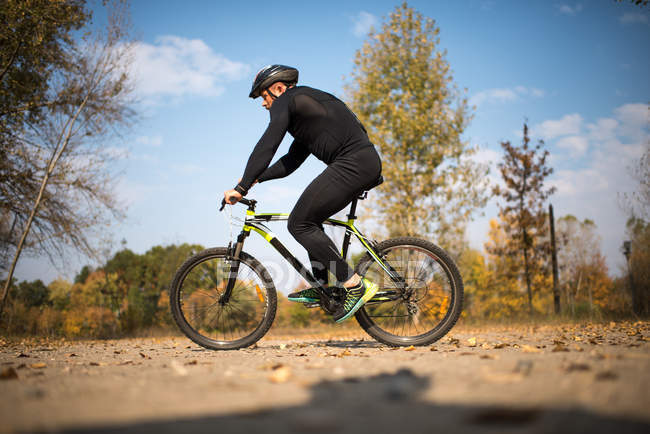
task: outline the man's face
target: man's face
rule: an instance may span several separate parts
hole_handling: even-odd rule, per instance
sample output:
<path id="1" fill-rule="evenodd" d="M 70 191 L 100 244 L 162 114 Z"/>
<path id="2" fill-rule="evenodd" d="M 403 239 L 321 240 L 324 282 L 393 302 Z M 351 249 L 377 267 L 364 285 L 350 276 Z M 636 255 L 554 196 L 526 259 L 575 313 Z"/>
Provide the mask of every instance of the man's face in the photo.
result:
<path id="1" fill-rule="evenodd" d="M 262 105 L 265 109 L 270 110 L 271 107 L 274 100 L 273 99 L 269 94 L 267 90 L 265 90 L 261 92 L 262 101 Z"/>
<path id="2" fill-rule="evenodd" d="M 270 86 L 268 90 L 264 90 L 259 94 L 262 98 L 262 106 L 269 111 L 273 103 L 274 99 L 269 93 L 269 90 L 277 97 L 283 94 L 287 88 L 285 84 L 281 82 L 277 82 Z"/>

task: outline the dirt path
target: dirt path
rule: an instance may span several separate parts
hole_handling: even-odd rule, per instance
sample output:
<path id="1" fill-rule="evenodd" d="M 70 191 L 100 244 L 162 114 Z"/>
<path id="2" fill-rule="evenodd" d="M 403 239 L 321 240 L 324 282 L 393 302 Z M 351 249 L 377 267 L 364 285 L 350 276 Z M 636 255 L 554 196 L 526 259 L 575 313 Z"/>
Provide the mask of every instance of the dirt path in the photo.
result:
<path id="1" fill-rule="evenodd" d="M 262 432 L 268 433 L 315 432 L 441 432 L 531 432 L 650 433 L 650 322 L 640 322 L 599 326 L 554 326 L 475 329 L 461 326 L 432 347 L 389 349 L 360 334 L 340 340 L 319 336 L 286 338 L 274 336 L 262 340 L 255 348 L 226 352 L 205 351 L 183 338 L 41 343 L 1 341 L 0 428 L 3 432 L 72 430 L 82 432 Z"/>

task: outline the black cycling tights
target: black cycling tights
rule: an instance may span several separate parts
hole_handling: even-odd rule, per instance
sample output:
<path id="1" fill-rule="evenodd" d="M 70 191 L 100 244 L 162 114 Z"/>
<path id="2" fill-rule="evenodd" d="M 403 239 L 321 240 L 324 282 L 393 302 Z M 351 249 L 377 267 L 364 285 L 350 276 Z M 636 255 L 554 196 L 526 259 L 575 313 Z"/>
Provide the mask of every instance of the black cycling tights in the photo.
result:
<path id="1" fill-rule="evenodd" d="M 381 174 L 381 162 L 374 146 L 370 145 L 361 149 L 340 155 L 316 178 L 312 181 L 299 198 L 288 219 L 288 230 L 294 237 L 308 252 L 315 278 L 326 286 L 328 282 L 328 269 L 341 284 L 353 276 L 354 271 L 341 256 L 333 241 L 324 233 L 322 222 L 344 208 L 363 191 L 373 186 Z"/>

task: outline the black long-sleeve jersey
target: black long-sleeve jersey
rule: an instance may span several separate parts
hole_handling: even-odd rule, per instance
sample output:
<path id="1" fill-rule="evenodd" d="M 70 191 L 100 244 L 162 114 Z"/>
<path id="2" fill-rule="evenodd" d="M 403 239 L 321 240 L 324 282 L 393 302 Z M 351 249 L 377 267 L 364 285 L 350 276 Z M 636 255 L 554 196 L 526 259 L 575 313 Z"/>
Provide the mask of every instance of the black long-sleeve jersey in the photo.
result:
<path id="1" fill-rule="evenodd" d="M 241 182 L 236 188 L 240 193 L 245 194 L 256 179 L 260 182 L 287 176 L 298 168 L 311 153 L 329 166 L 338 156 L 372 145 L 363 126 L 351 110 L 341 100 L 330 94 L 304 85 L 288 89 L 274 101 L 270 109 L 270 122 L 265 132 L 256 145 L 248 160 Z M 295 138 L 288 152 L 275 163 L 268 167 L 287 130 Z"/>

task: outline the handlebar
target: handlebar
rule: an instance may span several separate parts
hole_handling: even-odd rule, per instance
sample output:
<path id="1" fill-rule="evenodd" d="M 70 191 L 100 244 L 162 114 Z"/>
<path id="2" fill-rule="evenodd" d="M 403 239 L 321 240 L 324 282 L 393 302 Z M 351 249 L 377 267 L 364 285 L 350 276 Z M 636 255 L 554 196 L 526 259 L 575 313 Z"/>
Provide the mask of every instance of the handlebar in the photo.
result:
<path id="1" fill-rule="evenodd" d="M 250 207 L 253 206 L 253 208 L 256 201 L 254 200 L 250 200 L 245 198 L 241 198 L 237 203 L 241 203 L 242 204 Z M 220 213 L 224 209 L 227 202 L 223 198 L 221 202 L 221 206 L 219 209 Z M 234 197 L 229 197 L 230 200 L 232 200 L 236 197 L 232 196 Z"/>

